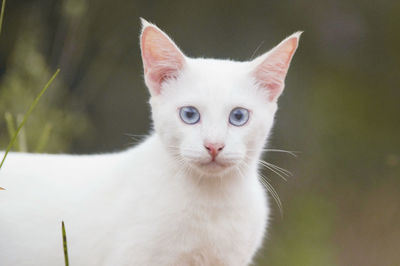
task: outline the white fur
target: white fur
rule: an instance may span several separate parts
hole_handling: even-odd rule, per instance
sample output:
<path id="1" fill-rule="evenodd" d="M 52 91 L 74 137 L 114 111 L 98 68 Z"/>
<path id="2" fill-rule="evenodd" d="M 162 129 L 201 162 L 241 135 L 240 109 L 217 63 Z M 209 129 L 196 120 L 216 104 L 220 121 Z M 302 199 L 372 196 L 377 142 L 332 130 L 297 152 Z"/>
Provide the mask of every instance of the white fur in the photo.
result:
<path id="1" fill-rule="evenodd" d="M 27 265 L 64 265 L 61 233 L 61 220 L 65 221 L 71 265 L 218 265 L 241 266 L 250 264 L 255 253 L 261 245 L 265 230 L 269 211 L 266 194 L 258 179 L 258 161 L 272 125 L 277 106 L 275 101 L 268 101 L 268 91 L 259 87 L 251 73 L 258 65 L 258 61 L 244 62 L 210 59 L 193 59 L 185 57 L 185 67 L 179 70 L 179 76 L 163 81 L 160 93 L 152 96 L 150 101 L 155 132 L 139 145 L 126 151 L 112 154 L 80 156 L 74 155 L 38 155 L 11 153 L 0 171 L 0 185 L 7 191 L 0 191 L 0 266 Z M 229 111 L 238 106 L 251 110 L 250 119 L 244 126 L 236 127 L 228 124 Z M 194 125 L 184 124 L 179 117 L 178 109 L 183 106 L 194 106 L 201 112 L 201 121 Z M 210 157 L 203 145 L 205 141 L 222 142 L 226 145 L 216 160 L 226 167 L 209 163 Z M 156 27 L 148 23 L 145 27 Z"/>

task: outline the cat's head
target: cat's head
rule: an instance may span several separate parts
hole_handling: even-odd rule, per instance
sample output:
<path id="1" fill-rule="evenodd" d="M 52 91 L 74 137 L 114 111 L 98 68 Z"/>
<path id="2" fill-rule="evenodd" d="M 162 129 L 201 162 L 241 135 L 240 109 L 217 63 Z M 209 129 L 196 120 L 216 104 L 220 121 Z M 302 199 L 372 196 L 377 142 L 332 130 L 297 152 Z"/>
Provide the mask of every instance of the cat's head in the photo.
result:
<path id="1" fill-rule="evenodd" d="M 285 77 L 292 57 L 298 45 L 300 33 L 291 35 L 270 51 L 251 61 L 243 62 L 224 60 L 198 58 L 194 59 L 185 56 L 170 38 L 156 26 L 143 20 L 143 28 L 141 36 L 141 45 L 145 82 L 151 94 L 150 102 L 155 130 L 168 150 L 186 167 L 193 169 L 207 176 L 222 175 L 232 170 L 238 171 L 259 157 L 273 124 L 274 116 L 277 109 L 277 100 L 283 89 Z"/>

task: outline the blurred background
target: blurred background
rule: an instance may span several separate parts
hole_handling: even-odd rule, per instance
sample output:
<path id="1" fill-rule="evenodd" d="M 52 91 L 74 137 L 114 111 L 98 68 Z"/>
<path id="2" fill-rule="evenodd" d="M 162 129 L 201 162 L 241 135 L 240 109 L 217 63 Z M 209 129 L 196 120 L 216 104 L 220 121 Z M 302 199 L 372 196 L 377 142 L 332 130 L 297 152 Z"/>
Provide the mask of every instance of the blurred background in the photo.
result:
<path id="1" fill-rule="evenodd" d="M 284 266 L 377 265 L 384 266 L 400 265 L 400 1 L 393 0 L 375 1 L 348 0 L 262 1 L 226 1 L 204 0 L 200 1 L 78 0 L 13 0 L 7 2 L 3 31 L 0 37 L 0 150 L 8 145 L 10 125 L 15 125 L 44 85 L 57 68 L 61 68 L 60 74 L 40 102 L 25 127 L 25 137 L 21 138 L 16 149 L 35 152 L 66 153 L 93 153 L 114 151 L 128 148 L 134 140 L 128 134 L 142 135 L 149 133 L 150 127 L 148 93 L 143 81 L 138 37 L 140 30 L 139 16 L 157 24 L 170 35 L 187 55 L 194 57 L 211 57 L 247 60 L 268 50 L 294 31 L 303 30 L 304 34 L 288 75 L 284 94 L 280 99 L 280 106 L 270 148 L 299 151 L 296 158 L 284 153 L 270 153 L 265 155 L 266 160 L 291 171 L 294 175 L 286 182 L 270 171 L 266 173 L 282 199 L 284 213 L 281 217 L 275 203 L 271 200 L 273 211 L 269 234 L 263 249 L 258 253 L 256 265 Z"/>

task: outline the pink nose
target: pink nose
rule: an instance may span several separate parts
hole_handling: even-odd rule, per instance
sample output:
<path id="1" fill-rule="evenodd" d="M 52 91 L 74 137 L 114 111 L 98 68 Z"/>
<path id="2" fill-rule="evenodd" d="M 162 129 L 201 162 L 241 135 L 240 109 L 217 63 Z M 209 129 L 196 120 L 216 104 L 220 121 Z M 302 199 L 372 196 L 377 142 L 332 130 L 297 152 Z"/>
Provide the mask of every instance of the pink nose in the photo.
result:
<path id="1" fill-rule="evenodd" d="M 224 146 L 224 144 L 220 143 L 206 143 L 204 146 L 207 150 L 210 155 L 211 155 L 213 160 L 215 159 L 219 152 L 223 150 Z"/>

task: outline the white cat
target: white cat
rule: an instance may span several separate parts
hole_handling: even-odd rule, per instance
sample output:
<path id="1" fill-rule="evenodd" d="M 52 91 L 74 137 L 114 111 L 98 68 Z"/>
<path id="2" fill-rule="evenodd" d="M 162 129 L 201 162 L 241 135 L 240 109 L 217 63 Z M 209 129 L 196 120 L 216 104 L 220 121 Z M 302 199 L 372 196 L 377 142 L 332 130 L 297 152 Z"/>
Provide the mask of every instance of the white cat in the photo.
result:
<path id="1" fill-rule="evenodd" d="M 269 210 L 265 191 L 258 178 L 258 161 L 272 126 L 277 106 L 277 99 L 283 90 L 285 77 L 292 57 L 298 45 L 300 33 L 293 34 L 269 52 L 249 62 L 241 62 L 213 59 L 195 59 L 185 56 L 166 34 L 154 25 L 143 20 L 141 44 L 145 81 L 150 92 L 154 133 L 138 146 L 119 153 L 96 155 L 39 155 L 11 153 L 0 171 L 0 184 L 7 191 L 0 191 L 0 266 L 41 265 L 64 265 L 60 221 L 65 220 L 70 262 L 72 266 L 85 265 L 249 265 L 261 244 L 265 233 Z"/>

